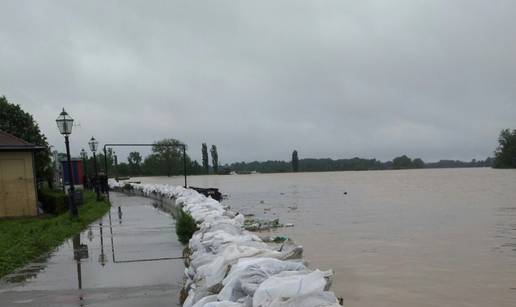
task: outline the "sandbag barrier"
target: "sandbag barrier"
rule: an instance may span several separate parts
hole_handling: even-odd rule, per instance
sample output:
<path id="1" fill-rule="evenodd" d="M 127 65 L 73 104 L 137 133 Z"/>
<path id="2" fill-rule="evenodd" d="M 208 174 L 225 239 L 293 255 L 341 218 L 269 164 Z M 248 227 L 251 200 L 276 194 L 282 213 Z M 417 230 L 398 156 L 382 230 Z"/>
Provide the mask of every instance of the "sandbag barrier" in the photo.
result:
<path id="1" fill-rule="evenodd" d="M 110 179 L 109 184 L 112 189 L 153 198 L 167 202 L 171 212 L 182 210 L 189 213 L 195 220 L 199 227 L 190 240 L 186 250 L 184 291 L 185 295 L 183 307 L 288 307 L 340 306 L 339 301 L 333 292 L 329 291 L 333 275 L 333 270 L 323 271 L 310 269 L 302 257 L 303 248 L 288 241 L 281 244 L 267 243 L 253 233 L 244 229 L 244 216 L 230 209 L 219 202 L 196 191 L 177 186 L 158 184 L 122 183 Z"/>

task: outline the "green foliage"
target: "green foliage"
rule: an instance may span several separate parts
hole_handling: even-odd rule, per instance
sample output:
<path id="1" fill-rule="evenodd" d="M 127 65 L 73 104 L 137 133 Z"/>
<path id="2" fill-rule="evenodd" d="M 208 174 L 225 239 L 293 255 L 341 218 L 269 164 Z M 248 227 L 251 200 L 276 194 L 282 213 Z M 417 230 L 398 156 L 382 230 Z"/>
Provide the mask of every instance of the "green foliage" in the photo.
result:
<path id="1" fill-rule="evenodd" d="M 38 198 L 41 202 L 43 206 L 44 213 L 56 214 L 60 214 L 64 213 L 68 211 L 68 196 L 64 192 L 52 190 L 48 188 L 45 188 L 38 190 Z"/>
<path id="2" fill-rule="evenodd" d="M 499 145 L 495 153 L 495 158 L 493 167 L 498 168 L 516 168 L 516 129 L 512 130 L 508 129 L 505 129 L 501 131 L 498 139 Z"/>
<path id="3" fill-rule="evenodd" d="M 141 167 L 142 157 L 139 152 L 130 152 L 128 157 L 128 161 L 131 173 L 136 174 L 142 173 L 141 172 Z"/>
<path id="4" fill-rule="evenodd" d="M 297 150 L 294 150 L 292 154 L 292 171 L 294 172 L 298 172 L 299 170 L 299 161 L 298 154 Z"/>
<path id="5" fill-rule="evenodd" d="M 417 158 L 412 161 L 412 167 L 415 168 L 424 168 L 425 166 L 425 164 L 423 160 L 419 158 Z"/>
<path id="6" fill-rule="evenodd" d="M 493 164 L 493 158 L 486 158 L 484 161 L 480 160 L 478 161 L 474 159 L 470 162 L 467 162 L 455 160 L 441 160 L 437 162 L 430 162 L 425 164 L 425 168 L 453 168 L 476 167 L 491 167 Z"/>
<path id="7" fill-rule="evenodd" d="M 198 229 L 196 222 L 190 214 L 181 210 L 178 215 L 176 221 L 176 233 L 180 242 L 184 244 L 187 244 L 193 235 Z"/>
<path id="8" fill-rule="evenodd" d="M 206 143 L 202 143 L 202 163 L 204 171 L 205 174 L 209 174 L 209 161 L 207 145 Z"/>
<path id="9" fill-rule="evenodd" d="M 407 169 L 412 168 L 412 160 L 408 157 L 406 155 L 402 155 L 402 156 L 394 158 L 393 161 L 393 168 L 396 169 Z"/>
<path id="10" fill-rule="evenodd" d="M 277 243 L 282 243 L 288 240 L 288 238 L 287 237 L 277 236 L 273 238 L 272 242 Z"/>
<path id="11" fill-rule="evenodd" d="M 0 130 L 11 134 L 30 143 L 44 147 L 45 149 L 35 153 L 35 161 L 36 177 L 45 179 L 50 182 L 52 182 L 53 171 L 50 166 L 50 152 L 46 137 L 41 132 L 38 125 L 30 114 L 22 110 L 19 105 L 9 103 L 5 96 L 0 96 Z"/>
<path id="12" fill-rule="evenodd" d="M 182 148 L 183 144 L 178 140 L 170 138 L 168 139 L 164 139 L 156 142 L 152 148 L 153 154 L 146 159 L 145 164 L 149 164 L 153 169 L 158 168 L 164 169 L 168 177 L 174 174 L 179 174 L 183 172 L 183 153 Z"/>
<path id="13" fill-rule="evenodd" d="M 161 176 L 182 175 L 184 171 L 183 160 L 183 153 L 182 142 L 174 139 L 165 139 L 155 142 L 156 146 L 153 146 L 152 153 L 145 158 L 137 151 L 130 152 L 126 162 L 121 162 L 117 164 L 116 173 L 120 176 Z M 194 175 L 203 174 L 203 167 L 196 161 L 191 159 L 186 154 L 187 175 Z M 107 163 L 110 176 L 114 176 L 115 172 L 114 160 L 115 154 L 112 148 L 107 148 Z M 96 156 L 99 174 L 105 173 L 105 164 L 103 151 Z M 85 164 L 87 168 L 86 173 L 90 176 L 94 176 L 94 159 L 91 155 L 87 160 Z M 172 147 L 160 146 L 165 144 L 172 145 Z"/>
<path id="14" fill-rule="evenodd" d="M 79 208 L 79 219 L 71 219 L 67 213 L 51 218 L 38 217 L 10 219 L 0 220 L 0 277 L 5 275 L 26 264 L 38 256 L 53 249 L 58 246 L 66 239 L 74 235 L 79 233 L 91 223 L 103 216 L 109 209 L 110 205 L 105 201 L 97 202 L 95 199 L 95 194 L 88 191 L 85 195 L 85 204 Z"/>
<path id="15" fill-rule="evenodd" d="M 199 175 L 204 173 L 204 168 L 195 160 L 194 160 L 190 162 L 190 165 L 191 166 L 187 167 L 187 174 L 192 174 Z M 187 155 L 187 161 L 191 160 L 190 159 Z"/>
<path id="16" fill-rule="evenodd" d="M 492 159 L 488 158 L 484 161 L 475 161 L 467 162 L 447 160 L 442 160 L 438 162 L 426 163 L 422 160 L 418 158 L 412 160 L 409 158 L 395 159 L 398 163 L 395 168 L 393 161 L 384 162 L 374 159 L 364 159 L 356 157 L 349 159 L 341 159 L 335 160 L 327 158 L 325 159 L 317 159 L 307 158 L 299 160 L 299 171 L 306 172 L 339 171 L 383 170 L 407 168 L 439 168 L 444 167 L 448 168 L 453 167 L 486 167 L 491 166 Z M 292 170 L 292 166 L 291 162 L 281 161 L 267 161 L 261 162 L 256 161 L 252 162 L 239 162 L 224 166 L 238 173 L 248 173 L 254 171 L 262 173 L 275 173 L 288 172 Z M 406 163 L 407 159 L 411 161 L 410 164 Z"/>
<path id="17" fill-rule="evenodd" d="M 140 170 L 135 172 L 128 163 L 122 163 L 118 164 L 118 174 L 123 177 L 128 176 L 138 176 L 142 175 L 151 176 L 164 176 L 169 174 L 166 169 L 160 168 L 160 164 L 155 155 L 151 155 L 146 158 L 144 163 L 141 164 Z M 201 165 L 196 161 L 191 161 L 187 155 L 187 175 L 198 175 L 203 174 L 204 171 Z M 182 158 L 180 162 L 180 167 L 177 169 L 173 169 L 171 175 L 183 175 L 183 163 Z M 111 177 L 114 173 L 110 173 Z"/>
<path id="18" fill-rule="evenodd" d="M 212 145 L 210 152 L 211 153 L 212 161 L 212 165 L 214 174 L 218 174 L 218 165 L 219 167 L 218 156 L 217 147 L 214 145 Z"/>

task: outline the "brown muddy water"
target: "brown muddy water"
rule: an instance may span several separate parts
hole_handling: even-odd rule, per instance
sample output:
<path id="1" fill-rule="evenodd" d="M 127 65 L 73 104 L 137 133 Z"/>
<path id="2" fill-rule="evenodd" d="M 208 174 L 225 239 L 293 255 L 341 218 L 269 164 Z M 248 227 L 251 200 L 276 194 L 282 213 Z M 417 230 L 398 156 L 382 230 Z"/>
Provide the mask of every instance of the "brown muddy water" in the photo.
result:
<path id="1" fill-rule="evenodd" d="M 345 307 L 402 306 L 516 306 L 516 170 L 475 169 L 440 169 L 418 170 L 237 175 L 219 176 L 191 176 L 188 184 L 203 187 L 217 187 L 229 197 L 223 201 L 240 212 L 267 219 L 280 218 L 282 223 L 293 223 L 295 227 L 278 229 L 275 234 L 288 236 L 304 246 L 306 258 L 313 267 L 336 270 L 335 280 L 332 289 L 338 296 L 344 297 Z M 138 179 L 148 183 L 182 184 L 182 178 L 149 177 Z"/>

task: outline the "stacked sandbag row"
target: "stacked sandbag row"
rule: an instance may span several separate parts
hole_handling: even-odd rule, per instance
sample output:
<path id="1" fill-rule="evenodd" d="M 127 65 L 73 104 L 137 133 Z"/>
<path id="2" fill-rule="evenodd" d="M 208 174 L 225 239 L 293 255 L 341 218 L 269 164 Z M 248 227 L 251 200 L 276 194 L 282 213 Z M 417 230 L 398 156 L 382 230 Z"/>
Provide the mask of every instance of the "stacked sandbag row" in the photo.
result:
<path id="1" fill-rule="evenodd" d="M 173 198 L 177 206 L 192 216 L 198 224 L 198 230 L 189 241 L 189 255 L 186 263 L 184 288 L 188 294 L 183 306 L 190 307 L 207 307 L 296 306 L 300 307 L 323 306 L 340 306 L 334 294 L 328 291 L 331 284 L 333 271 L 310 270 L 301 258 L 303 247 L 282 245 L 278 249 L 267 244 L 254 234 L 243 229 L 244 216 L 231 210 L 220 203 L 193 190 L 169 185 L 132 184 L 133 189 L 141 191 L 146 195 Z"/>

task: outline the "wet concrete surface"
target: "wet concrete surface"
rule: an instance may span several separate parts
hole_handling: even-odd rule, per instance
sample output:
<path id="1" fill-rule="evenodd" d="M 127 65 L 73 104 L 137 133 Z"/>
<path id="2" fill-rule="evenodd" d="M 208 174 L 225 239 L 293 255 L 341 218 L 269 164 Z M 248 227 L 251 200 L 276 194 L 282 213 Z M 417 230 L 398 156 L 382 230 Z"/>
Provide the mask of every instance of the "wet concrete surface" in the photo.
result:
<path id="1" fill-rule="evenodd" d="M 170 215 L 154 208 L 152 200 L 140 197 L 131 197 L 115 193 L 111 193 L 112 206 L 110 213 L 93 223 L 81 234 L 67 241 L 52 253 L 43 256 L 18 271 L 3 278 L 0 282 L 0 306 L 107 306 L 111 307 L 124 306 L 179 306 L 179 294 L 182 284 L 184 265 L 181 259 L 183 247 L 177 240 L 174 221 Z M 120 205 L 121 214 L 117 211 Z"/>

